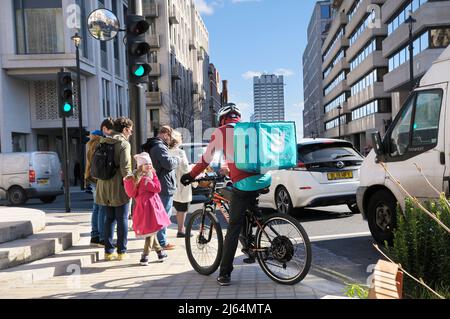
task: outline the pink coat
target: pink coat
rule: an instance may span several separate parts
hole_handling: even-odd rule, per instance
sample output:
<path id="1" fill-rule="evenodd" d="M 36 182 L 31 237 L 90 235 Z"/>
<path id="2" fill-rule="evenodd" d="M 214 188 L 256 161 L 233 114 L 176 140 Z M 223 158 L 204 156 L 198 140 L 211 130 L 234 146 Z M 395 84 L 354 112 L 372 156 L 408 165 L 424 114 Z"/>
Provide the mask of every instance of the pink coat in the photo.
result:
<path id="1" fill-rule="evenodd" d="M 170 225 L 171 222 L 162 203 L 158 193 L 161 191 L 161 186 L 158 178 L 156 174 L 153 174 L 153 178 L 145 176 L 141 178 L 139 185 L 136 187 L 134 182 L 132 179 L 124 181 L 125 190 L 128 196 L 135 199 L 135 203 L 133 211 L 133 228 L 137 237 L 139 238 L 151 236 L 160 230 Z"/>

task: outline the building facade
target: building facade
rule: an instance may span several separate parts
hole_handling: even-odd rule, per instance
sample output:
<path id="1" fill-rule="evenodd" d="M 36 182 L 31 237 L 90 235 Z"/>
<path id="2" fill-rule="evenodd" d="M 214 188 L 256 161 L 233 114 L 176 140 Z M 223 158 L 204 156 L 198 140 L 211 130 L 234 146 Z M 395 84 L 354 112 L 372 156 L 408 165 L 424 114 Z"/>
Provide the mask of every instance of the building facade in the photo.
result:
<path id="1" fill-rule="evenodd" d="M 307 31 L 308 42 L 302 58 L 303 70 L 303 82 L 304 104 L 303 116 L 304 132 L 304 137 L 316 137 L 323 136 L 324 130 L 323 120 L 324 116 L 322 86 L 323 77 L 321 72 L 322 66 L 322 56 L 321 51 L 323 43 L 327 35 L 331 19 L 331 1 L 318 1 L 314 9 Z"/>
<path id="2" fill-rule="evenodd" d="M 210 128 L 214 128 L 218 126 L 217 118 L 217 114 L 220 109 L 222 105 L 222 95 L 220 75 L 214 64 L 211 63 L 209 67 L 209 86 L 210 96 L 208 108 L 204 108 L 203 113 L 203 125 L 206 129 Z"/>
<path id="3" fill-rule="evenodd" d="M 405 22 L 411 10 L 413 18 L 417 21 L 413 25 L 412 33 L 414 38 L 413 63 L 414 82 L 417 83 L 419 80 L 448 45 L 450 45 L 450 1 L 408 0 L 399 1 L 397 0 L 386 0 L 382 10 L 382 22 L 388 27 L 388 35 L 383 44 L 383 57 L 388 60 L 389 73 L 384 78 L 384 90 L 392 94 L 392 105 L 393 117 L 397 114 L 401 105 L 408 96 L 410 88 L 409 55 L 408 47 L 409 39 L 409 25 Z"/>
<path id="4" fill-rule="evenodd" d="M 128 90 L 125 46 L 122 33 L 114 41 L 100 42 L 91 37 L 86 29 L 85 21 L 91 11 L 100 7 L 105 7 L 111 10 L 123 21 L 127 11 L 127 1 L 117 0 L 50 0 L 40 1 L 8 0 L 2 2 L 2 9 L 0 13 L 0 30 L 2 34 L 0 38 L 0 152 L 40 151 L 56 151 L 62 159 L 62 122 L 58 114 L 56 83 L 56 74 L 61 70 L 71 71 L 76 80 L 76 62 L 75 47 L 71 38 L 78 31 L 83 38 L 80 48 L 82 104 L 83 108 L 83 125 L 87 130 L 99 129 L 99 125 L 106 116 L 128 116 Z M 78 136 L 78 112 L 77 103 L 78 97 L 77 86 L 74 85 L 75 115 L 68 119 L 71 171 L 80 151 L 80 142 Z M 80 9 L 78 16 L 77 11 L 76 4 Z"/>
<path id="5" fill-rule="evenodd" d="M 414 79 L 416 83 L 450 42 L 450 1 L 412 0 L 334 0 L 333 5 L 333 20 L 327 37 L 322 47 L 323 60 L 324 114 L 325 137 L 341 137 L 352 141 L 358 149 L 363 150 L 367 145 L 371 146 L 371 133 L 375 131 L 385 134 L 393 118 L 408 95 L 411 88 L 409 70 L 409 27 L 406 21 L 410 12 L 416 21 L 413 26 L 414 56 Z"/>
<path id="6" fill-rule="evenodd" d="M 192 132 L 195 119 L 200 121 L 209 116 L 211 95 L 209 73 L 209 35 L 206 27 L 194 4 L 194 0 L 143 0 L 144 6 L 144 14 L 151 26 L 147 36 L 152 49 L 149 58 L 152 66 L 152 70 L 147 92 L 147 130 L 148 136 L 154 136 L 162 125 L 170 125 L 176 128 L 187 128 Z"/>
<path id="7" fill-rule="evenodd" d="M 253 121 L 264 122 L 284 121 L 285 119 L 284 87 L 284 80 L 283 76 L 282 76 L 264 74 L 258 77 L 254 77 L 254 114 Z"/>

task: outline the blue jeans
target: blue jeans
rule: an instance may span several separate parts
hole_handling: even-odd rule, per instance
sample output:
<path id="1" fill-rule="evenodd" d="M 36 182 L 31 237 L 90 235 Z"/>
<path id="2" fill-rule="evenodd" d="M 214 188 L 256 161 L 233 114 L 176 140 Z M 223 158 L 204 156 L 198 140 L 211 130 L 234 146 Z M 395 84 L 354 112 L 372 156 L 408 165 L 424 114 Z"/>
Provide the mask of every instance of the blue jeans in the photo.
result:
<path id="1" fill-rule="evenodd" d="M 105 211 L 104 207 L 100 205 L 96 204 L 96 187 L 95 185 L 91 185 L 92 189 L 94 202 L 91 220 L 92 229 L 91 230 L 91 238 L 98 237 L 101 242 L 105 239 L 104 233 Z"/>
<path id="2" fill-rule="evenodd" d="M 173 195 L 167 196 L 169 195 L 160 195 L 160 197 L 166 212 L 170 218 L 172 214 L 173 199 Z M 167 245 L 167 240 L 166 229 L 168 228 L 164 228 L 158 232 L 157 235 L 158 240 L 161 246 L 163 246 L 163 247 Z"/>
<path id="3" fill-rule="evenodd" d="M 106 212 L 105 225 L 105 253 L 110 254 L 114 252 L 113 238 L 114 234 L 114 223 L 117 222 L 117 251 L 120 255 L 127 252 L 128 219 L 129 203 L 126 204 L 121 206 L 115 207 L 105 207 Z"/>
<path id="4" fill-rule="evenodd" d="M 92 238 L 99 237 L 99 241 L 104 241 L 105 237 L 104 231 L 105 217 L 105 207 L 94 203 L 93 205 L 93 209 L 91 221 L 92 228 L 91 232 L 91 236 Z"/>

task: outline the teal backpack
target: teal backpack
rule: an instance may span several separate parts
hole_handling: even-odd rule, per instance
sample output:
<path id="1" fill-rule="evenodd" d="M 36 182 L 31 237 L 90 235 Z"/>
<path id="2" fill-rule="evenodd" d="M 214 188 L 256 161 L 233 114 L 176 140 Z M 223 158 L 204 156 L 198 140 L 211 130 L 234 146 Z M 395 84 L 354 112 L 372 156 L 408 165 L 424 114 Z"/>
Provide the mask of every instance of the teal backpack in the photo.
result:
<path id="1" fill-rule="evenodd" d="M 297 166 L 297 147 L 295 122 L 254 123 L 236 123 L 234 126 L 234 160 L 237 168 L 246 172 L 264 174 L 269 171 L 287 169 L 292 168 Z"/>

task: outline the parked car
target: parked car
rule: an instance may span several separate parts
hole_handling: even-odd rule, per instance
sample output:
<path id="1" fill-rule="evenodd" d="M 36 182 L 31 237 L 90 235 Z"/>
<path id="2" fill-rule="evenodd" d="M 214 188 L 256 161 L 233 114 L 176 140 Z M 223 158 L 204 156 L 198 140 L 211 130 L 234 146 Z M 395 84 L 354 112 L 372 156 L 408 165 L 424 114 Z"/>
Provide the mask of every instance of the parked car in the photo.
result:
<path id="1" fill-rule="evenodd" d="M 180 148 L 185 151 L 186 155 L 187 155 L 188 161 L 191 166 L 195 165 L 200 159 L 207 149 L 208 143 L 187 143 L 180 145 Z M 209 183 L 205 183 L 199 184 L 195 183 L 192 185 L 193 195 L 203 195 L 208 194 L 209 190 Z M 216 153 L 212 162 L 210 166 L 210 170 L 218 173 L 224 161 L 221 153 Z"/>
<path id="2" fill-rule="evenodd" d="M 405 194 L 397 183 L 387 173 L 379 162 L 384 162 L 389 173 L 413 196 L 422 201 L 435 199 L 439 194 L 428 184 L 428 180 L 438 192 L 442 192 L 448 195 L 450 191 L 450 111 L 446 108 L 450 106 L 450 47 L 448 47 L 425 74 L 421 80 L 419 87 L 415 89 L 398 113 L 385 135 L 383 140 L 378 132 L 373 135 L 374 149 L 365 160 L 361 168 L 361 183 L 357 193 L 358 206 L 367 221 L 373 238 L 380 243 L 393 241 L 393 231 L 396 225 L 396 209 L 398 203 L 403 210 L 405 206 Z"/>
<path id="3" fill-rule="evenodd" d="M 260 207 L 268 207 L 289 214 L 295 208 L 319 207 L 346 204 L 353 213 L 359 213 L 356 203 L 356 191 L 359 184 L 359 170 L 363 160 L 361 155 L 349 141 L 330 139 L 302 139 L 298 144 L 298 167 L 294 169 L 276 171 L 272 171 L 272 182 L 269 193 L 260 197 Z"/>
<path id="4" fill-rule="evenodd" d="M 21 205 L 25 203 L 31 198 L 38 198 L 45 203 L 50 203 L 54 201 L 58 195 L 63 194 L 63 184 L 61 178 L 61 164 L 57 154 L 53 152 L 30 152 L 28 153 L 0 153 L 0 199 L 7 198 L 12 205 Z"/>

